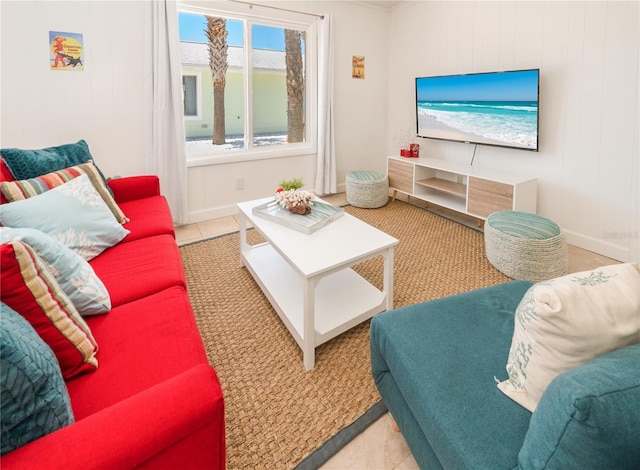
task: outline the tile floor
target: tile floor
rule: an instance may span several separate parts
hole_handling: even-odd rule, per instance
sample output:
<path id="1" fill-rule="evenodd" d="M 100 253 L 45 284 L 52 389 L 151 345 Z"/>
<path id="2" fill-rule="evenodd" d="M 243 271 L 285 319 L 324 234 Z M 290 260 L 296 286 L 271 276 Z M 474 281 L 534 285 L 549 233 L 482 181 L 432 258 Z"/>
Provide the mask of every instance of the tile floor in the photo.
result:
<path id="1" fill-rule="evenodd" d="M 401 434 L 393 430 L 391 416 L 387 413 L 358 436 L 320 468 L 324 470 L 336 470 L 340 469 L 365 470 L 377 469 L 382 470 L 413 470 L 419 468 Z M 176 237 L 178 244 L 184 244 L 233 232 L 239 230 L 239 216 L 235 215 L 176 227 Z M 576 272 L 592 269 L 596 267 L 615 263 L 616 261 L 598 254 L 573 246 L 569 246 L 569 272 Z M 476 219 L 443 209 L 435 208 L 432 210 L 441 215 L 452 218 L 471 227 L 476 228 Z M 343 205 L 347 203 L 345 193 L 322 198 L 333 205 Z M 423 202 L 414 199 L 409 202 L 424 206 Z M 407 201 L 407 196 L 399 196 L 399 199 Z"/>

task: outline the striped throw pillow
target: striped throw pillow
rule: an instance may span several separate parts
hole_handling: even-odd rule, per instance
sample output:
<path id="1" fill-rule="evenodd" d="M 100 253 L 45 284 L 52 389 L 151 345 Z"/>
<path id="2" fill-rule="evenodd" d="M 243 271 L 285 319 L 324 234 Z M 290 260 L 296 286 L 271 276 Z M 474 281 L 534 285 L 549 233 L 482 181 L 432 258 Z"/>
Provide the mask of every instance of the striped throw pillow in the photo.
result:
<path id="1" fill-rule="evenodd" d="M 2 288 L 0 292 L 1 301 L 17 312 L 29 322 L 43 340 L 53 351 L 59 363 L 64 378 L 68 379 L 85 372 L 95 371 L 99 365 L 96 356 L 98 346 L 87 324 L 79 314 L 69 298 L 58 285 L 54 277 L 33 249 L 20 241 L 11 241 L 0 246 L 0 262 L 2 266 L 1 278 Z"/>
<path id="2" fill-rule="evenodd" d="M 119 223 L 123 224 L 130 221 L 121 210 L 106 187 L 95 166 L 92 162 L 87 162 L 82 164 L 49 173 L 44 175 L 29 179 L 16 181 L 4 181 L 0 183 L 0 190 L 7 200 L 11 202 L 22 200 L 38 195 L 63 184 L 81 175 L 86 174 L 89 178 L 92 184 L 96 189 Z"/>

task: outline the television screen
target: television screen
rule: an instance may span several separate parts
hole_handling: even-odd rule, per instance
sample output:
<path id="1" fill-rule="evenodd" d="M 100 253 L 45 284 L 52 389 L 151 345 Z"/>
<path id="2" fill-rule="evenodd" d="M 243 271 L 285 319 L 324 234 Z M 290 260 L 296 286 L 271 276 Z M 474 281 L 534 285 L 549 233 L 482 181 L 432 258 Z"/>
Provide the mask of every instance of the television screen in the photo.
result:
<path id="1" fill-rule="evenodd" d="M 417 136 L 428 138 L 507 147 L 537 151 L 539 122 L 538 115 L 539 93 L 539 69 L 426 77 L 420 77 L 415 79 L 417 122 Z"/>

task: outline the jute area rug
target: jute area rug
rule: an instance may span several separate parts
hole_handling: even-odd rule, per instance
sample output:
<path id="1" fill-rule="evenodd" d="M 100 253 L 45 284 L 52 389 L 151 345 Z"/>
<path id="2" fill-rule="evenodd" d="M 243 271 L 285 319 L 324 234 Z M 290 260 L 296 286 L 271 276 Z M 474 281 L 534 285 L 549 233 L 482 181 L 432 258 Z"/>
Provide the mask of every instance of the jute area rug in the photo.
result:
<path id="1" fill-rule="evenodd" d="M 308 373 L 303 367 L 301 351 L 246 269 L 239 265 L 239 234 L 228 235 L 182 247 L 181 251 L 187 275 L 188 291 L 210 363 L 217 371 L 225 397 L 227 453 L 228 469 L 279 469 L 292 468 L 326 441 L 361 416 L 380 400 L 370 372 L 369 320 L 316 349 L 316 367 Z M 344 207 L 347 212 L 397 238 L 394 267 L 394 308 L 400 307 L 510 280 L 492 267 L 486 259 L 482 233 L 403 202 L 397 201 L 378 209 L 361 209 L 350 206 Z M 375 258 L 356 266 L 358 272 L 381 290 L 383 274 L 382 258 Z M 251 244 L 263 241 L 255 230 L 249 230 L 248 238 Z"/>

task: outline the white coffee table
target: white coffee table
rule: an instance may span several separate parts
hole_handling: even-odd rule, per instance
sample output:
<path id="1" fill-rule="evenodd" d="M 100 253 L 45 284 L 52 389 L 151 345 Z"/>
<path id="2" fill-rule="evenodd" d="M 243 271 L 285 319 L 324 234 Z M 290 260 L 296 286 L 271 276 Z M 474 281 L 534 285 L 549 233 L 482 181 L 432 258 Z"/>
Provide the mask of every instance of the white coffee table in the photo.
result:
<path id="1" fill-rule="evenodd" d="M 394 248 L 398 240 L 350 215 L 346 214 L 315 232 L 308 235 L 252 214 L 253 207 L 271 201 L 272 197 L 236 204 L 240 210 L 240 246 L 241 262 L 250 272 L 302 350 L 305 370 L 311 370 L 315 364 L 315 348 L 327 341 L 381 312 L 393 308 L 393 262 Z M 384 274 L 383 291 L 378 289 L 350 268 L 354 265 L 377 256 L 383 257 Z M 246 235 L 247 221 L 266 239 L 265 243 L 252 246 L 247 243 Z"/>

